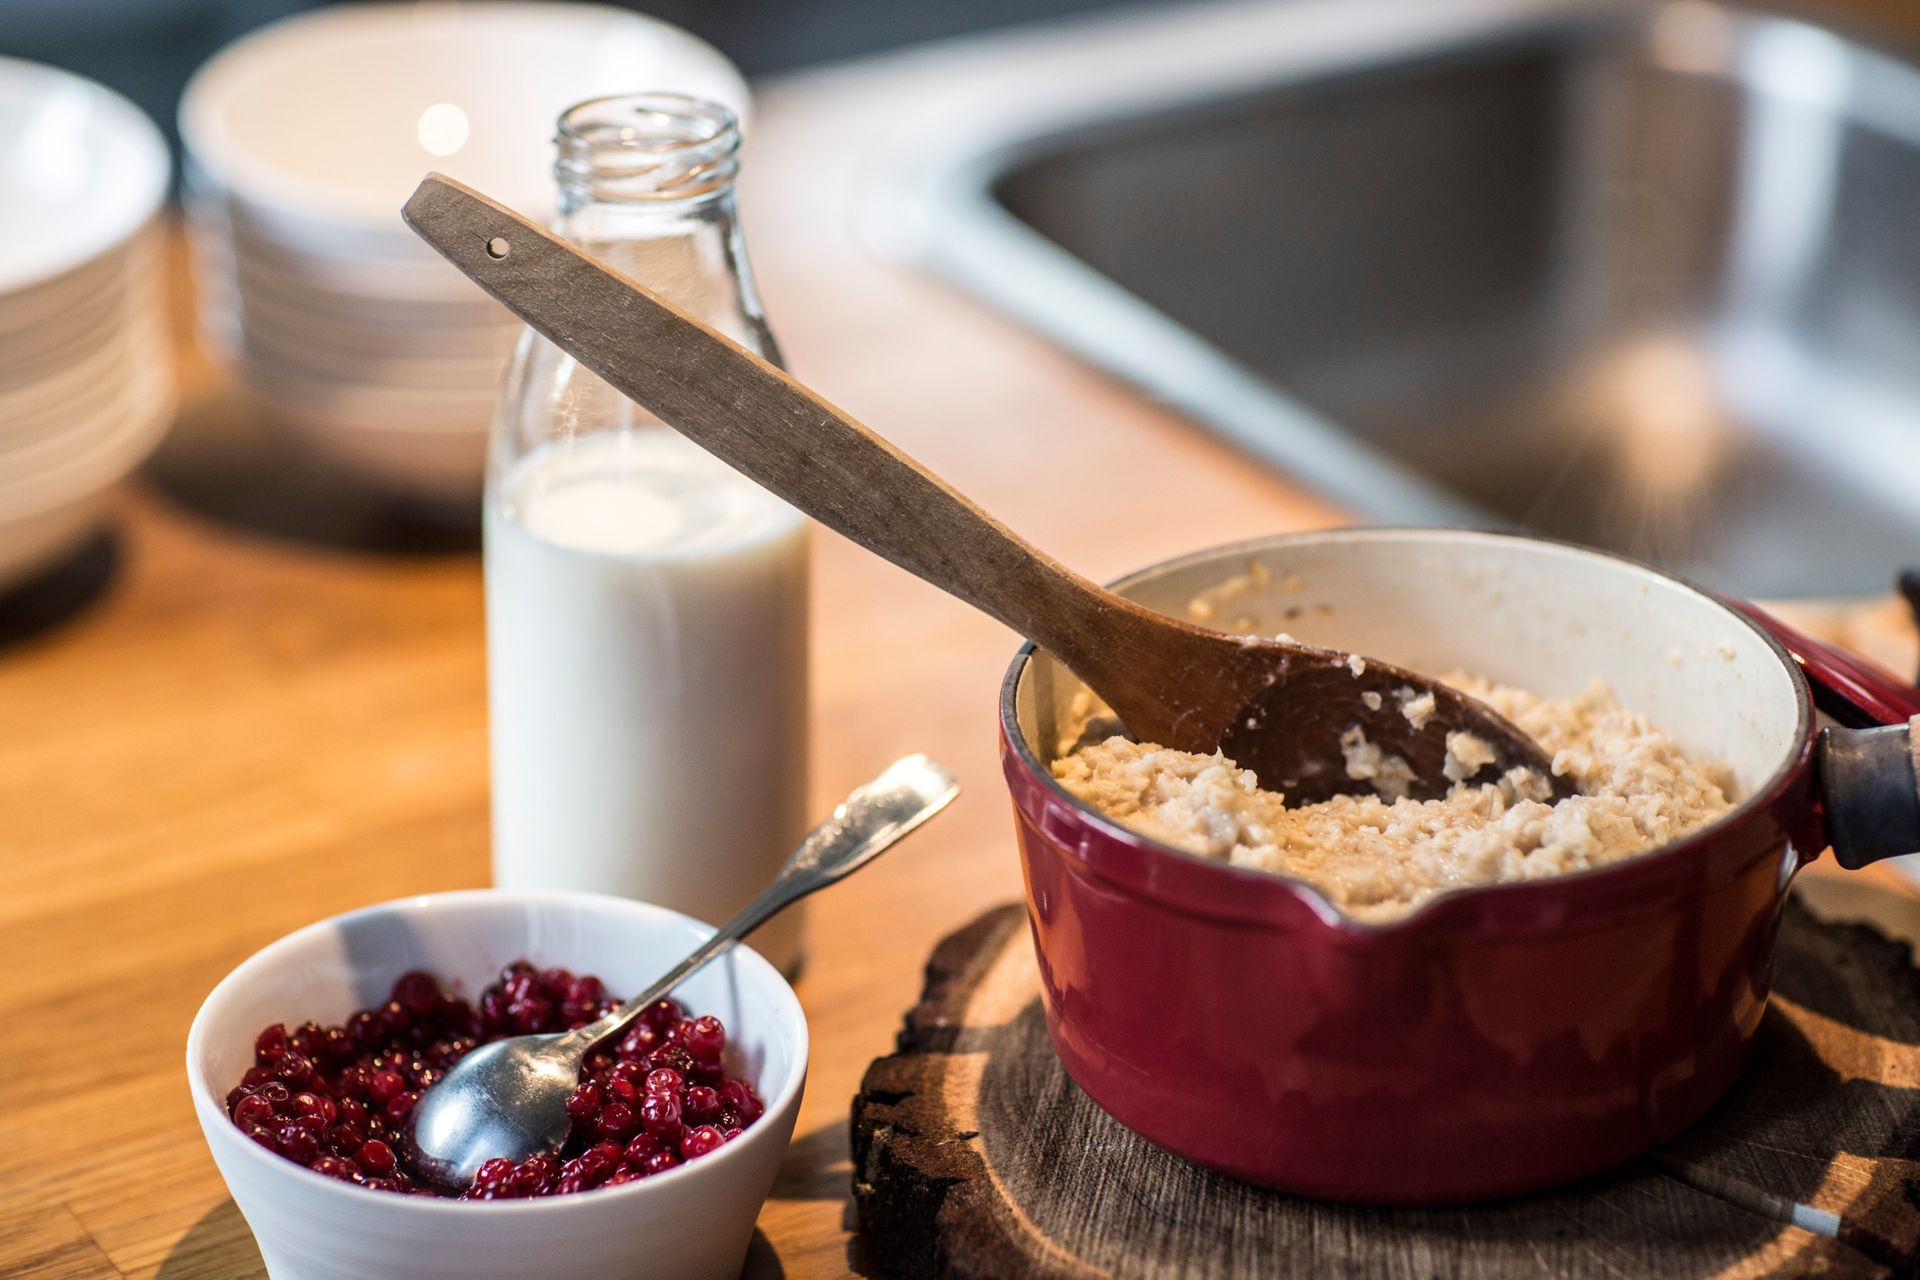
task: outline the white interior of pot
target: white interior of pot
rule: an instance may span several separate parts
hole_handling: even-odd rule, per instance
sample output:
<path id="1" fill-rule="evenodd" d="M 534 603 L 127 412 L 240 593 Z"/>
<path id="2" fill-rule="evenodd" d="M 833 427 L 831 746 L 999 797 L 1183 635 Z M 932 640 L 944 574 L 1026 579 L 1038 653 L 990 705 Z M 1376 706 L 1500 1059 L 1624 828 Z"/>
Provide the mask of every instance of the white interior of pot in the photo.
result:
<path id="1" fill-rule="evenodd" d="M 1695 758 L 1729 763 L 1741 797 L 1754 793 L 1797 750 L 1801 728 L 1797 678 L 1763 638 L 1728 609 L 1689 587 L 1607 555 L 1549 543 L 1456 530 L 1347 530 L 1291 536 L 1192 556 L 1136 575 L 1119 586 L 1122 594 L 1180 618 L 1198 593 L 1262 565 L 1268 579 L 1219 606 L 1209 624 L 1236 630 L 1244 618 L 1261 634 L 1285 632 L 1304 643 L 1347 649 L 1434 675 L 1462 669 L 1549 697 L 1572 696 L 1597 677 Z M 1042 762 L 1051 762 L 1080 684 L 1043 653 L 1023 671 L 1015 696 L 1020 730 Z"/>

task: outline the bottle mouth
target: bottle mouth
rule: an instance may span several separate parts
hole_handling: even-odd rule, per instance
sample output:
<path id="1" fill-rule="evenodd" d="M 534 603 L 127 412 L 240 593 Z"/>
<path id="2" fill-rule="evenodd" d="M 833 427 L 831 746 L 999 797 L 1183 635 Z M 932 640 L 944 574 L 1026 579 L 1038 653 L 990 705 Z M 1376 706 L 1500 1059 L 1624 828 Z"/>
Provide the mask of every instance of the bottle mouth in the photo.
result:
<path id="1" fill-rule="evenodd" d="M 730 186 L 738 170 L 740 138 L 737 118 L 731 110 L 718 103 L 680 94 L 648 93 L 595 98 L 566 109 L 557 122 L 555 175 L 563 190 L 595 200 L 636 201 L 682 201 L 716 193 Z"/>

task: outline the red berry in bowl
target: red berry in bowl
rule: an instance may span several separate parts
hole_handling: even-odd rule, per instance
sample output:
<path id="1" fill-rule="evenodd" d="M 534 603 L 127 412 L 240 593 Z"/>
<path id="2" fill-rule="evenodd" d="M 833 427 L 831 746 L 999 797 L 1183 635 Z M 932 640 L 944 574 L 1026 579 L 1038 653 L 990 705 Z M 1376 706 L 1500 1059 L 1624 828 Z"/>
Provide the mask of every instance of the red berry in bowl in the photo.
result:
<path id="1" fill-rule="evenodd" d="M 672 998 L 664 998 L 648 1006 L 639 1016 L 639 1024 L 660 1032 L 678 1023 L 684 1016 L 684 1009 Z"/>
<path id="2" fill-rule="evenodd" d="M 383 1107 L 394 1097 L 405 1091 L 408 1082 L 399 1072 L 388 1069 L 382 1069 L 371 1074 L 367 1086 L 367 1091 L 370 1101 Z"/>
<path id="3" fill-rule="evenodd" d="M 639 1121 L 631 1107 L 623 1103 L 615 1102 L 604 1108 L 598 1118 L 598 1131 L 608 1139 L 622 1142 L 634 1132 Z"/>
<path id="4" fill-rule="evenodd" d="M 684 1025 L 678 1041 L 696 1061 L 718 1063 L 725 1046 L 725 1031 L 719 1020 L 710 1016 L 701 1016 Z"/>
<path id="5" fill-rule="evenodd" d="M 721 1146 L 725 1140 L 720 1131 L 710 1125 L 702 1125 L 688 1130 L 681 1138 L 680 1147 L 681 1155 L 688 1161 L 707 1154 Z"/>
<path id="6" fill-rule="evenodd" d="M 764 1104 L 752 1088 L 743 1080 L 729 1079 L 720 1086 L 719 1092 L 724 1105 L 739 1117 L 743 1128 L 764 1114 Z"/>
<path id="7" fill-rule="evenodd" d="M 676 1096 L 664 1094 L 651 1094 L 643 1101 L 641 1109 L 641 1121 L 648 1134 L 666 1143 L 674 1143 L 679 1139 L 683 1126 L 683 1113 L 681 1103 Z"/>
<path id="8" fill-rule="evenodd" d="M 380 1006 L 354 1012 L 337 1027 L 306 1021 L 290 1033 L 283 1022 L 266 1027 L 254 1038 L 253 1064 L 227 1096 L 229 1115 L 243 1134 L 269 1151 L 341 1181 L 386 1193 L 444 1194 L 412 1181 L 401 1154 L 418 1096 L 475 1047 L 524 1031 L 553 1031 L 582 1024 L 618 1003 L 597 978 L 516 961 L 470 1003 L 425 970 L 401 974 Z M 765 1112 L 749 1083 L 727 1077 L 721 1065 L 726 1030 L 716 1018 L 691 1016 L 676 1000 L 656 1001 L 621 1041 L 590 1054 L 568 1108 L 573 1130 L 561 1151 L 515 1163 L 501 1158 L 486 1162 L 460 1197 L 485 1201 L 581 1193 L 662 1173 L 716 1149 Z"/>
<path id="9" fill-rule="evenodd" d="M 283 1024 L 276 1023 L 264 1028 L 255 1039 L 255 1063 L 262 1066 L 269 1066 L 279 1061 L 290 1049 L 288 1034 Z"/>
<path id="10" fill-rule="evenodd" d="M 426 1019 L 439 1009 L 441 998 L 440 984 L 432 975 L 422 971 L 415 970 L 402 975 L 395 983 L 391 992 L 391 999 L 405 1008 L 415 1020 Z"/>
<path id="11" fill-rule="evenodd" d="M 361 1180 L 362 1176 L 360 1171 L 352 1162 L 340 1157 L 328 1155 L 315 1158 L 308 1166 L 313 1171 L 339 1180 L 352 1182 Z"/>
<path id="12" fill-rule="evenodd" d="M 597 1083 L 590 1080 L 577 1088 L 567 1101 L 566 1110 L 571 1120 L 580 1121 L 591 1119 L 598 1114 L 604 1104 L 602 1093 Z"/>
<path id="13" fill-rule="evenodd" d="M 716 1090 L 704 1085 L 694 1085 L 686 1090 L 683 1112 L 688 1123 L 697 1125 L 710 1123 L 718 1117 L 722 1109 L 721 1097 Z"/>
<path id="14" fill-rule="evenodd" d="M 293 1122 L 284 1122 L 276 1132 L 275 1150 L 297 1163 L 308 1164 L 321 1154 L 319 1140 L 313 1132 Z"/>

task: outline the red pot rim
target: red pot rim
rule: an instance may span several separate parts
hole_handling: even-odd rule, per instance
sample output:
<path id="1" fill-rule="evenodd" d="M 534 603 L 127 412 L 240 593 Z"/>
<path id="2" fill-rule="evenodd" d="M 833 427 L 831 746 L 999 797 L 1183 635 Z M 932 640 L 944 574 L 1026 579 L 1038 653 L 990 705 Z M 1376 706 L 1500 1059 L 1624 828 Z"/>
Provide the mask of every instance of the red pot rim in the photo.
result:
<path id="1" fill-rule="evenodd" d="M 1016 706 L 1017 683 L 1038 647 L 1029 641 L 1017 651 L 1002 682 L 999 712 L 1003 770 L 1017 808 L 1037 824 L 1048 825 L 1049 811 L 1082 827 L 1080 840 L 1058 841 L 1084 869 L 1115 885 L 1193 914 L 1254 925 L 1298 925 L 1310 920 L 1354 939 L 1416 931 L 1560 928 L 1614 913 L 1660 892 L 1715 883 L 1762 856 L 1777 854 L 1782 839 L 1797 836 L 1772 813 L 1811 772 L 1815 736 L 1811 693 L 1799 666 L 1771 633 L 1697 584 L 1630 558 L 1560 540 L 1494 532 L 1443 528 L 1369 526 L 1363 529 L 1322 530 L 1249 539 L 1165 560 L 1117 578 L 1107 585 L 1118 591 L 1146 576 L 1176 570 L 1198 561 L 1329 539 L 1417 534 L 1547 545 L 1615 562 L 1646 572 L 1686 590 L 1736 625 L 1760 637 L 1790 675 L 1796 703 L 1797 747 L 1762 785 L 1719 818 L 1679 841 L 1615 864 L 1542 879 L 1455 888 L 1438 893 L 1401 918 L 1380 922 L 1360 921 L 1345 914 L 1311 883 L 1286 874 L 1234 867 L 1144 836 L 1094 810 L 1059 784 L 1019 731 Z M 1799 861 L 1809 860 L 1818 850 L 1799 850 Z"/>

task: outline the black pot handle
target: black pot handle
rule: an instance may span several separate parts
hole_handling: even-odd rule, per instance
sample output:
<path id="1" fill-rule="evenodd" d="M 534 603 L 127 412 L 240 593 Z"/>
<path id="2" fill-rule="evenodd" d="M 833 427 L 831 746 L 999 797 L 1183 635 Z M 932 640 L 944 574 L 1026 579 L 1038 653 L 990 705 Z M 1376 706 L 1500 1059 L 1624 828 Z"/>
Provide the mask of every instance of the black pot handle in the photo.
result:
<path id="1" fill-rule="evenodd" d="M 1729 602 L 1773 635 L 1799 665 L 1809 681 L 1816 705 L 1838 723 L 1820 731 L 1815 760 L 1828 837 L 1840 865 L 1854 870 L 1880 858 L 1920 853 L 1920 758 L 1915 755 L 1916 737 L 1920 737 L 1920 688 L 1900 682 L 1874 666 L 1801 633 L 1746 602 Z"/>
<path id="2" fill-rule="evenodd" d="M 1914 753 L 1915 731 L 1920 728 L 1920 715 L 1903 724 L 1864 729 L 1829 727 L 1821 731 L 1816 754 L 1816 765 L 1829 839 L 1840 865 L 1854 870 L 1880 858 L 1920 852 L 1920 758 Z"/>

